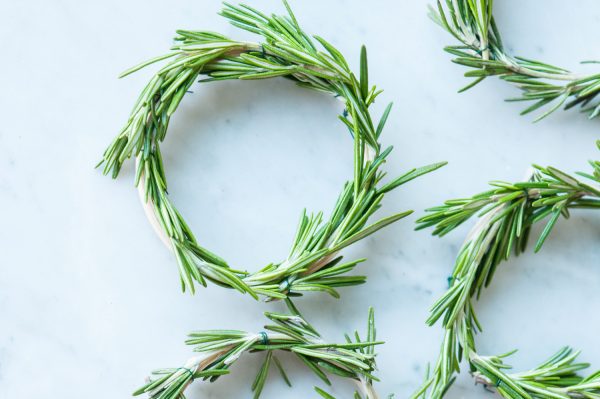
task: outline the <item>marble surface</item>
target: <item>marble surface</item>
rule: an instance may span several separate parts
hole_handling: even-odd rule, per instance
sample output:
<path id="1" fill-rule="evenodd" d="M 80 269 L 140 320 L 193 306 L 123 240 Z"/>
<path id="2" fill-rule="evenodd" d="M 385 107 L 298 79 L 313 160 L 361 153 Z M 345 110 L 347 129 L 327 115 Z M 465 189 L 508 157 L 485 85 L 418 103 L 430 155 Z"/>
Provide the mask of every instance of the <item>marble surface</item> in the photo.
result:
<path id="1" fill-rule="evenodd" d="M 39 1 L 1 2 L 0 34 L 3 57 L 0 138 L 0 257 L 0 398 L 127 398 L 153 368 L 181 365 L 190 353 L 183 341 L 188 330 L 213 328 L 260 329 L 264 310 L 281 310 L 281 304 L 264 304 L 213 286 L 192 296 L 180 294 L 175 263 L 149 227 L 133 188 L 131 163 L 115 182 L 93 169 L 106 145 L 119 130 L 150 70 L 120 81 L 115 78 L 124 68 L 165 51 L 176 28 L 208 29 L 241 36 L 217 15 L 218 1 Z M 380 112 L 388 100 L 396 103 L 382 141 L 396 146 L 387 168 L 393 175 L 425 163 L 447 160 L 450 165 L 389 195 L 379 215 L 412 208 L 415 214 L 355 246 L 345 254 L 369 258 L 358 271 L 369 276 L 367 285 L 343 290 L 341 301 L 314 293 L 297 303 L 329 339 L 340 339 L 343 332 L 364 327 L 368 306 L 375 306 L 379 336 L 388 343 L 380 348 L 378 391 L 406 398 L 418 385 L 426 365 L 438 352 L 440 328 L 424 326 L 428 307 L 442 293 L 465 229 L 439 240 L 412 228 L 425 207 L 483 190 L 490 179 L 520 179 L 529 163 L 554 164 L 568 171 L 586 169 L 586 161 L 597 156 L 598 121 L 589 121 L 577 112 L 560 112 L 538 124 L 517 115 L 521 105 L 501 101 L 516 92 L 493 79 L 462 95 L 455 93 L 465 83 L 462 72 L 440 49 L 452 41 L 426 18 L 426 1 L 340 1 L 295 1 L 293 5 L 304 28 L 331 40 L 356 66 L 360 43 L 369 47 L 371 80 L 386 90 L 376 107 Z M 342 110 L 334 100 L 278 80 L 246 83 L 232 82 L 196 88 L 184 101 L 173 122 L 164 150 L 172 196 L 204 245 L 244 268 L 252 269 L 285 255 L 301 208 L 329 210 L 341 184 L 351 173 L 351 143 L 335 116 Z M 569 222 L 561 221 L 540 255 L 527 254 L 501 266 L 494 285 L 477 305 L 486 332 L 477 339 L 482 352 L 495 353 L 521 348 L 512 361 L 518 368 L 533 366 L 565 343 L 583 350 L 582 359 L 600 367 L 600 347 L 597 342 L 600 275 L 599 264 L 600 215 L 575 213 Z M 597 1 L 509 1 L 497 2 L 497 16 L 507 46 L 518 53 L 579 69 L 576 59 L 600 59 L 598 36 L 600 5 Z M 259 360 L 251 355 L 242 359 L 229 376 L 212 385 L 195 384 L 189 398 L 246 398 Z M 264 398 L 307 397 L 316 378 L 291 358 L 284 358 L 295 386 L 288 390 L 276 376 L 268 380 Z M 448 394 L 449 398 L 491 397 L 464 374 Z M 265 11 L 283 11 L 278 0 L 249 1 Z M 335 379 L 334 392 L 345 398 L 352 388 L 348 382 Z"/>

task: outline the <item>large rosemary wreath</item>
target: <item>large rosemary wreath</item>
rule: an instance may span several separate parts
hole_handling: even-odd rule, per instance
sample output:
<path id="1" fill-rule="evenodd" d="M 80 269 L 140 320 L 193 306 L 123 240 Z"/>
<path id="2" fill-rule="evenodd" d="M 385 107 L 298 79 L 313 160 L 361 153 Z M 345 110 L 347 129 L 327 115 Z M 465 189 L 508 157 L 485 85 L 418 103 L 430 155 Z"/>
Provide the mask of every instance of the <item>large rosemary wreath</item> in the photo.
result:
<path id="1" fill-rule="evenodd" d="M 171 52 L 148 61 L 125 72 L 124 76 L 156 62 L 170 60 L 153 77 L 141 93 L 125 126 L 103 155 L 104 173 L 116 177 L 126 159 L 136 156 L 136 184 L 149 218 L 160 237 L 176 256 L 183 290 L 188 289 L 194 292 L 195 282 L 206 286 L 207 280 L 222 286 L 269 299 L 281 299 L 310 291 L 325 291 L 337 297 L 336 288 L 364 283 L 364 276 L 342 276 L 364 259 L 341 263 L 339 251 L 407 215 L 411 211 L 398 213 L 368 225 L 368 220 L 379 207 L 386 193 L 417 177 L 440 167 L 443 162 L 412 170 L 384 184 L 380 182 L 385 174 L 380 169 L 393 147 L 382 149 L 379 140 L 391 107 L 387 107 L 378 124 L 374 124 L 368 109 L 381 92 L 374 86 L 369 86 L 366 50 L 362 48 L 360 75 L 355 77 L 342 54 L 325 40 L 317 36 L 311 37 L 302 30 L 287 4 L 288 16 L 266 15 L 246 5 L 234 6 L 226 4 L 221 14 L 237 27 L 264 36 L 264 43 L 236 41 L 214 32 L 180 30 Z M 207 76 L 202 83 L 229 79 L 244 80 L 286 77 L 300 85 L 336 96 L 344 103 L 345 109 L 339 118 L 349 130 L 354 140 L 354 178 L 345 184 L 329 217 L 325 219 L 321 212 L 308 215 L 303 212 L 289 256 L 281 262 L 271 263 L 254 273 L 233 269 L 220 257 L 200 245 L 167 194 L 167 182 L 161 158 L 160 144 L 166 137 L 169 121 L 182 99 L 199 75 Z M 319 50 L 314 42 L 319 43 L 325 51 Z"/>

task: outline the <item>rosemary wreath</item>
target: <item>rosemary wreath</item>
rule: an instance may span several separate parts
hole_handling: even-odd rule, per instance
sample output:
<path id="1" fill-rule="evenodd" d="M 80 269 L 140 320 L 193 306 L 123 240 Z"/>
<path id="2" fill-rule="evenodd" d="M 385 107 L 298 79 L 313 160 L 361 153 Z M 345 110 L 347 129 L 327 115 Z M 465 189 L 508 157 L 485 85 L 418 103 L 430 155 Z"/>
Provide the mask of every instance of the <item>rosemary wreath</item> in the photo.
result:
<path id="1" fill-rule="evenodd" d="M 375 126 L 368 109 L 382 91 L 369 86 L 366 50 L 362 47 L 359 78 L 355 77 L 342 54 L 327 41 L 317 36 L 310 36 L 302 30 L 288 4 L 284 2 L 288 16 L 266 15 L 246 5 L 235 6 L 225 3 L 221 14 L 235 26 L 263 37 L 263 43 L 236 41 L 214 32 L 179 30 L 171 52 L 152 59 L 124 72 L 122 77 L 160 61 L 169 60 L 151 79 L 140 95 L 126 124 L 103 155 L 104 172 L 116 178 L 125 160 L 133 156 L 136 160 L 135 182 L 148 217 L 161 239 L 175 253 L 183 290 L 194 292 L 196 282 L 206 287 L 207 281 L 257 297 L 262 296 L 270 300 L 299 295 L 308 291 L 325 291 L 337 297 L 336 288 L 364 283 L 365 276 L 342 276 L 365 259 L 341 263 L 339 251 L 407 215 L 412 211 L 397 213 L 367 226 L 368 219 L 378 209 L 385 194 L 410 180 L 441 167 L 443 162 L 412 170 L 384 184 L 380 183 L 385 175 L 380 169 L 393 147 L 382 149 L 379 140 L 391 108 L 391 103 Z M 167 194 L 167 183 L 159 145 L 166 137 L 169 121 L 186 93 L 199 75 L 207 77 L 200 82 L 227 80 L 248 80 L 285 77 L 304 87 L 327 93 L 340 99 L 346 108 L 339 118 L 351 133 L 354 143 L 354 177 L 345 184 L 329 217 L 325 218 L 322 213 L 310 214 L 303 212 L 288 257 L 281 262 L 271 263 L 254 273 L 233 269 L 222 258 L 201 246 Z M 315 42 L 320 44 L 324 50 L 318 49 Z"/>
<path id="2" fill-rule="evenodd" d="M 510 257 L 511 252 L 517 254 L 525 251 L 532 226 L 544 219 L 548 220 L 535 245 L 535 252 L 539 251 L 561 215 L 568 219 L 570 209 L 600 209 L 600 161 L 591 161 L 592 173 L 577 173 L 581 177 L 591 180 L 592 184 L 585 183 L 578 178 L 552 167 L 534 166 L 530 177 L 524 181 L 515 183 L 501 182 L 492 182 L 493 189 L 469 198 L 450 200 L 443 205 L 429 209 L 430 214 L 418 220 L 418 229 L 435 226 L 434 235 L 443 236 L 475 215 L 480 218 L 468 235 L 458 254 L 447 292 L 433 305 L 427 323 L 431 326 L 440 319 L 445 331 L 440 354 L 431 374 L 413 397 L 441 398 L 452 383 L 463 357 L 468 361 L 473 375 L 477 381 L 494 388 L 505 398 L 548 398 L 559 399 L 600 398 L 600 370 L 584 378 L 577 373 L 590 365 L 577 362 L 578 352 L 565 347 L 535 369 L 517 373 L 508 373 L 506 369 L 511 368 L 502 360 L 513 352 L 497 356 L 481 356 L 476 350 L 474 334 L 482 329 L 474 310 L 472 299 L 480 296 L 484 287 L 489 285 L 499 264 Z M 600 140 L 596 143 L 600 150 Z"/>
<path id="3" fill-rule="evenodd" d="M 519 101 L 532 103 L 520 113 L 527 114 L 542 108 L 548 108 L 535 119 L 540 120 L 564 105 L 565 110 L 581 104 L 583 110 L 589 113 L 590 119 L 600 115 L 600 73 L 585 75 L 575 74 L 566 69 L 538 61 L 512 55 L 507 52 L 503 45 L 500 33 L 493 16 L 493 0 L 445 0 L 445 6 L 438 0 L 436 9 L 430 8 L 430 17 L 458 40 L 462 44 L 444 47 L 446 51 L 454 56 L 453 62 L 470 68 L 464 75 L 474 80 L 458 92 L 464 91 L 474 86 L 490 76 L 498 76 L 523 91 L 521 97 L 511 98 L 506 101 Z M 598 63 L 598 61 L 585 61 L 582 63 Z"/>
<path id="4" fill-rule="evenodd" d="M 291 387 L 290 381 L 275 353 L 280 352 L 289 352 L 294 354 L 326 384 L 332 385 L 326 374 L 341 376 L 354 380 L 359 387 L 359 391 L 355 392 L 354 399 L 378 399 L 372 383 L 379 380 L 372 374 L 376 370 L 374 346 L 384 343 L 376 340 L 373 308 L 369 310 L 366 340 L 362 340 L 358 332 L 354 332 L 354 340 L 347 334 L 345 343 L 331 343 L 325 342 L 311 324 L 307 322 L 290 300 L 285 299 L 290 313 L 284 314 L 266 312 L 265 316 L 273 323 L 264 327 L 266 331 L 256 333 L 234 330 L 214 330 L 193 332 L 188 335 L 187 345 L 195 345 L 194 351 L 202 354 L 191 358 L 181 368 L 156 370 L 153 379 L 134 393 L 134 395 L 148 394 L 150 399 L 180 399 L 190 384 L 197 379 L 213 382 L 221 376 L 229 373 L 229 369 L 244 352 L 266 352 L 264 360 L 252 385 L 255 399 L 260 397 L 272 364 L 278 369 L 285 382 Z M 335 399 L 332 395 L 315 386 L 316 392 L 325 399 Z"/>

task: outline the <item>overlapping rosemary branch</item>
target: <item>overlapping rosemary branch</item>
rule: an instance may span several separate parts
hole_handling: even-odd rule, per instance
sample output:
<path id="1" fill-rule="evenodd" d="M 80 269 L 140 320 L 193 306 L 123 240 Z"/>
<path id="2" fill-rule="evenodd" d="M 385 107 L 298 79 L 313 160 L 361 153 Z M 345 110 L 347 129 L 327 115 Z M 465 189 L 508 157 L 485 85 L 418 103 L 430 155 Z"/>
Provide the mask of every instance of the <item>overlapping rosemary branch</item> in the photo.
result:
<path id="1" fill-rule="evenodd" d="M 591 161 L 592 174 L 578 173 L 593 182 L 589 184 L 573 176 L 552 167 L 535 166 L 529 179 L 519 183 L 492 182 L 493 189 L 469 198 L 446 201 L 444 205 L 429 209 L 430 214 L 418 220 L 418 229 L 435 226 L 434 235 L 443 236 L 475 215 L 480 218 L 469 234 L 459 252 L 449 283 L 449 289 L 432 307 L 426 324 L 432 325 L 440 319 L 445 331 L 441 352 L 431 374 L 413 397 L 441 398 L 451 384 L 463 358 L 469 362 L 472 371 L 477 380 L 493 387 L 505 398 L 600 398 L 600 372 L 584 379 L 576 374 L 578 370 L 586 368 L 586 364 L 575 363 L 578 352 L 573 352 L 568 348 L 564 348 L 548 361 L 532 371 L 521 373 L 506 373 L 507 366 L 502 362 L 504 356 L 480 356 L 476 350 L 474 334 L 481 329 L 473 307 L 473 297 L 479 297 L 484 287 L 489 285 L 499 264 L 508 259 L 511 253 L 519 254 L 525 250 L 532 225 L 543 220 L 548 220 L 535 245 L 536 252 L 540 249 L 561 215 L 566 218 L 572 209 L 584 208 L 600 210 L 600 161 Z M 600 140 L 597 144 L 600 150 Z"/>
<path id="2" fill-rule="evenodd" d="M 445 51 L 456 57 L 452 61 L 470 69 L 464 76 L 475 79 L 460 91 L 464 91 L 474 86 L 489 76 L 498 76 L 523 91 L 520 97 L 510 99 L 507 101 L 522 101 L 532 103 L 520 113 L 526 114 L 544 107 L 545 111 L 537 117 L 536 122 L 564 105 L 566 110 L 580 104 L 592 119 L 600 114 L 600 73 L 588 75 L 577 75 L 563 68 L 521 57 L 513 56 L 507 52 L 503 45 L 500 33 L 492 14 L 493 0 L 445 0 L 444 4 L 438 0 L 437 9 L 431 8 L 430 17 L 456 38 L 462 44 L 445 47 Z"/>
<path id="3" fill-rule="evenodd" d="M 369 310 L 367 330 L 365 340 L 356 331 L 353 338 L 346 334 L 346 343 L 331 343 L 325 342 L 311 324 L 307 322 L 290 300 L 286 299 L 290 314 L 283 314 L 266 312 L 265 316 L 273 323 L 265 326 L 266 331 L 256 333 L 234 330 L 215 330 L 192 332 L 185 343 L 196 346 L 193 350 L 202 354 L 191 358 L 182 367 L 155 371 L 153 379 L 133 394 L 138 395 L 147 393 L 151 399 L 180 399 L 190 384 L 197 379 L 207 380 L 212 382 L 221 376 L 229 373 L 230 367 L 246 352 L 265 352 L 264 360 L 252 385 L 255 399 L 259 397 L 263 389 L 270 370 L 273 365 L 278 369 L 285 382 L 291 386 L 290 381 L 275 353 L 283 351 L 293 353 L 327 385 L 332 385 L 327 374 L 342 376 L 353 380 L 360 388 L 355 394 L 356 399 L 374 399 L 379 398 L 373 387 L 373 381 L 378 381 L 373 373 L 376 369 L 374 346 L 384 343 L 376 340 L 376 334 L 373 309 Z M 336 399 L 320 388 L 314 387 L 318 394 L 327 399 Z"/>
<path id="4" fill-rule="evenodd" d="M 246 5 L 234 6 L 226 4 L 221 14 L 237 27 L 264 37 L 263 43 L 240 42 L 212 32 L 180 30 L 171 52 L 148 61 L 125 72 L 124 76 L 156 62 L 168 60 L 145 87 L 135 104 L 128 122 L 103 155 L 104 173 L 117 177 L 124 161 L 133 156 L 137 159 L 136 184 L 150 220 L 163 241 L 175 253 L 183 288 L 194 292 L 196 282 L 206 286 L 207 281 L 257 297 L 262 295 L 268 299 L 280 299 L 310 291 L 325 291 L 337 297 L 336 288 L 364 283 L 364 276 L 342 276 L 365 259 L 342 263 L 339 251 L 407 215 L 411 211 L 398 213 L 368 225 L 369 219 L 378 209 L 385 194 L 406 182 L 440 167 L 442 163 L 411 170 L 387 183 L 381 182 L 385 175 L 380 168 L 393 148 L 382 149 L 378 141 L 391 108 L 390 103 L 378 124 L 374 124 L 368 109 L 382 91 L 369 85 L 366 49 L 362 48 L 360 75 L 356 78 L 342 54 L 325 40 L 317 36 L 311 37 L 301 29 L 287 3 L 288 16 L 266 15 Z M 231 79 L 248 80 L 283 76 L 302 86 L 337 96 L 345 105 L 344 113 L 340 118 L 352 134 L 354 142 L 354 178 L 345 184 L 330 216 L 303 213 L 288 257 L 281 262 L 269 264 L 253 274 L 231 268 L 225 260 L 201 246 L 188 226 L 167 195 L 167 183 L 159 145 L 165 138 L 170 119 L 182 99 L 199 75 L 207 76 L 202 82 Z"/>

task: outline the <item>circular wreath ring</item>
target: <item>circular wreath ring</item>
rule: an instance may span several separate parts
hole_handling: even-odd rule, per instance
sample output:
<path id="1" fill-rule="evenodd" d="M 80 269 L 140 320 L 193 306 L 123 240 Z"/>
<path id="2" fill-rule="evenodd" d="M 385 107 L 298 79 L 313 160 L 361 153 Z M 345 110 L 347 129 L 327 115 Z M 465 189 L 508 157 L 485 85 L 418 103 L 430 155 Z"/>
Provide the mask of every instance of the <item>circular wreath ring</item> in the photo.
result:
<path id="1" fill-rule="evenodd" d="M 578 372 L 590 365 L 577 362 L 578 351 L 565 347 L 535 369 L 517 373 L 507 373 L 508 366 L 502 360 L 513 352 L 498 356 L 483 356 L 477 353 L 474 336 L 481 328 L 474 310 L 472 299 L 479 296 L 484 288 L 491 283 L 496 268 L 513 253 L 518 254 L 525 250 L 532 226 L 538 222 L 548 219 L 535 245 L 535 252 L 539 251 L 561 215 L 567 219 L 570 210 L 582 208 L 600 210 L 600 161 L 590 161 L 592 173 L 577 173 L 593 182 L 589 184 L 574 176 L 552 167 L 534 166 L 529 178 L 518 183 L 492 182 L 492 189 L 469 198 L 446 201 L 444 205 L 429 209 L 430 214 L 418 220 L 420 229 L 435 225 L 434 235 L 443 236 L 476 214 L 480 218 L 468 235 L 457 257 L 453 272 L 448 281 L 449 289 L 432 307 L 427 323 L 431 325 L 440 320 L 445 330 L 441 351 L 434 369 L 421 388 L 413 397 L 441 398 L 453 382 L 462 358 L 466 359 L 477 382 L 493 388 L 505 398 L 519 398 L 588 399 L 600 397 L 600 370 L 584 378 Z M 600 140 L 596 143 L 600 150 Z"/>
<path id="2" fill-rule="evenodd" d="M 457 46 L 448 46 L 444 49 L 454 56 L 453 62 L 471 68 L 464 76 L 475 79 L 460 91 L 464 91 L 476 85 L 489 76 L 498 76 L 523 91 L 520 97 L 512 98 L 507 101 L 531 102 L 531 104 L 520 113 L 527 114 L 542 108 L 547 108 L 535 120 L 540 120 L 563 106 L 567 109 L 581 105 L 584 112 L 588 112 L 590 119 L 600 115 L 600 73 L 586 75 L 573 73 L 566 69 L 538 61 L 509 54 L 503 46 L 500 33 L 493 16 L 493 0 L 446 0 L 444 5 L 438 0 L 437 9 L 431 8 L 430 17 L 456 38 L 462 44 Z M 581 63 L 597 63 L 600 61 L 585 61 Z"/>
<path id="3" fill-rule="evenodd" d="M 180 30 L 170 53 L 150 60 L 123 73 L 127 75 L 155 62 L 170 59 L 153 77 L 141 93 L 124 128 L 103 154 L 104 173 L 116 177 L 126 159 L 136 156 L 136 182 L 148 217 L 160 237 L 176 256 L 183 290 L 189 289 L 194 293 L 195 282 L 206 286 L 208 280 L 222 286 L 269 299 L 281 299 L 311 291 L 325 291 L 337 297 L 337 287 L 360 284 L 365 281 L 365 276 L 342 276 L 365 259 L 341 263 L 340 250 L 411 213 L 401 212 L 368 225 L 368 219 L 379 207 L 385 194 L 408 181 L 444 165 L 440 163 L 412 170 L 385 184 L 380 184 L 384 174 L 379 169 L 393 148 L 382 150 L 378 141 L 391 108 L 390 103 L 375 128 L 368 108 L 381 92 L 374 86 L 369 88 L 366 49 L 362 47 L 360 75 L 356 78 L 341 53 L 318 35 L 312 38 L 303 31 L 286 2 L 288 16 L 266 15 L 248 6 L 225 5 L 221 14 L 236 26 L 264 37 L 264 43 L 236 41 L 214 32 Z M 233 269 L 220 257 L 198 244 L 192 232 L 169 198 L 166 179 L 159 146 L 166 136 L 169 121 L 182 99 L 199 75 L 208 76 L 202 82 L 233 79 L 246 80 L 286 77 L 305 87 L 321 91 L 335 96 L 345 103 L 344 113 L 339 118 L 347 126 L 354 140 L 354 178 L 345 184 L 328 220 L 320 213 L 308 215 L 303 211 L 289 256 L 283 261 L 269 264 L 254 273 Z M 325 51 L 317 49 L 315 41 L 319 43 Z"/>

